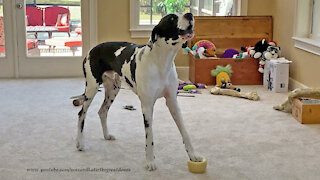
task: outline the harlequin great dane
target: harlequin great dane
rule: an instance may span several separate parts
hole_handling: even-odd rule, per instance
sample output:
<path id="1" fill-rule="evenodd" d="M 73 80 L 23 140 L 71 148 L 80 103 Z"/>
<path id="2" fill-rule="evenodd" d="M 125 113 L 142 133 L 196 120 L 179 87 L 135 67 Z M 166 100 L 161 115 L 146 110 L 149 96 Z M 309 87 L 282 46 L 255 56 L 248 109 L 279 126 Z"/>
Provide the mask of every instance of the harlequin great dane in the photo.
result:
<path id="1" fill-rule="evenodd" d="M 140 100 L 144 121 L 146 140 L 146 150 L 147 170 L 156 170 L 154 152 L 154 148 L 152 126 L 153 110 L 155 102 L 158 98 L 165 97 L 167 106 L 182 136 L 184 145 L 191 161 L 200 161 L 201 157 L 195 154 L 194 150 L 187 132 L 184 126 L 182 117 L 177 100 L 178 81 L 174 61 L 176 55 L 180 48 L 186 46 L 186 41 L 193 37 L 194 20 L 192 13 L 187 13 L 183 15 L 170 14 L 162 18 L 158 25 L 156 25 L 152 31 L 151 37 L 147 45 L 138 45 L 126 42 L 106 42 L 98 45 L 92 49 L 84 60 L 83 65 L 83 69 L 86 80 L 86 86 L 84 96 L 85 101 L 79 114 L 77 142 L 76 146 L 79 151 L 83 151 L 83 134 L 84 122 L 88 108 L 97 92 L 100 84 L 103 84 L 105 91 L 105 99 L 98 113 L 101 121 L 104 137 L 107 141 L 116 139 L 108 131 L 106 118 L 110 107 L 119 91 L 121 82 L 120 77 L 127 83 L 138 96 Z"/>

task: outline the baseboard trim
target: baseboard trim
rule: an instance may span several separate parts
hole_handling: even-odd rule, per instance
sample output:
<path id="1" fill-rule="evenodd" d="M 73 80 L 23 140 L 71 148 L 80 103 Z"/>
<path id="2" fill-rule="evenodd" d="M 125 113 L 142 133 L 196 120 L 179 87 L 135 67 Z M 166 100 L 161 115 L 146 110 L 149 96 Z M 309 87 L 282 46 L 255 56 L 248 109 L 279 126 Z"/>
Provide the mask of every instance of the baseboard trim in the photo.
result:
<path id="1" fill-rule="evenodd" d="M 292 78 L 289 78 L 289 90 L 293 90 L 299 88 L 309 88 L 309 87 L 297 81 Z"/>
<path id="2" fill-rule="evenodd" d="M 185 81 L 189 81 L 189 66 L 180 66 L 176 67 L 176 69 L 178 76 L 179 79 Z"/>

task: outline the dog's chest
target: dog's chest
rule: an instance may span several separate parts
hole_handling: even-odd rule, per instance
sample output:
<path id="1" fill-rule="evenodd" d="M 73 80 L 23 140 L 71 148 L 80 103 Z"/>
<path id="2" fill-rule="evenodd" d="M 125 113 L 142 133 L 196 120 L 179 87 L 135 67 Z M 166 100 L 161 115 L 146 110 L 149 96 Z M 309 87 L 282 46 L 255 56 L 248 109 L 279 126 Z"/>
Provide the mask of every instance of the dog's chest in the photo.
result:
<path id="1" fill-rule="evenodd" d="M 172 81 L 176 81 L 176 74 L 173 61 L 175 55 L 175 51 L 165 51 L 166 53 L 154 47 L 152 50 L 149 46 L 145 46 L 140 48 L 136 47 L 133 53 L 126 57 L 127 60 L 124 62 L 121 68 L 121 72 L 123 80 L 127 85 L 131 87 L 136 94 L 138 88 L 153 92 L 157 96 L 162 97 L 164 91 L 167 87 Z"/>

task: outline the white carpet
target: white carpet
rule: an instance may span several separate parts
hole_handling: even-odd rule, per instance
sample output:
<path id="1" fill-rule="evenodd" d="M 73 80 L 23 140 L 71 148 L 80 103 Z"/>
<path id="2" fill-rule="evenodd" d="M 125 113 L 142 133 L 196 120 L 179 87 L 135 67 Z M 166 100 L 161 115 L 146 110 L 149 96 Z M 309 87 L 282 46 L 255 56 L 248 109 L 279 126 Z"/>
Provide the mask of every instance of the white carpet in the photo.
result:
<path id="1" fill-rule="evenodd" d="M 140 179 L 253 179 L 320 179 L 320 125 L 301 125 L 289 114 L 275 111 L 271 108 L 286 99 L 286 94 L 278 94 L 266 91 L 262 86 L 241 86 L 243 91 L 257 91 L 261 97 L 261 101 L 255 102 L 247 100 L 224 96 L 214 96 L 206 92 L 193 98 L 183 97 L 178 97 L 184 117 L 185 124 L 196 150 L 208 159 L 207 173 L 203 174 L 191 174 L 187 168 L 187 157 L 180 134 L 165 105 L 164 99 L 159 99 L 155 106 L 154 121 L 154 137 L 156 161 L 158 168 L 155 172 L 145 171 L 145 144 L 144 127 L 138 98 L 129 90 L 121 90 L 109 113 L 108 122 L 110 133 L 116 136 L 116 141 L 105 141 L 102 134 L 102 130 L 97 112 L 102 102 L 103 93 L 98 93 L 88 113 L 84 128 L 85 140 L 85 152 L 78 152 L 75 147 L 75 141 L 79 107 L 73 107 L 72 102 L 69 97 L 83 93 L 84 79 L 42 79 L 40 80 L 0 80 L 0 179 Z M 47 168 L 66 169 L 98 168 L 111 169 L 119 168 L 130 169 L 130 172 L 43 172 Z M 135 105 L 137 111 L 129 111 L 121 108 L 125 105 Z M 39 172 L 28 172 L 27 168 L 36 168 Z"/>

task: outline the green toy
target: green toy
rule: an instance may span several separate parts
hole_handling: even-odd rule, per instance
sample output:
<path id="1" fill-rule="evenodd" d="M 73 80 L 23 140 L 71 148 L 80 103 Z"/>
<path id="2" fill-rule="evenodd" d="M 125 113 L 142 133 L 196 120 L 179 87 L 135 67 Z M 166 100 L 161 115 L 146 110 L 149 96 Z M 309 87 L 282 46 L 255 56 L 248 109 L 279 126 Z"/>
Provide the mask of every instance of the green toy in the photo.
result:
<path id="1" fill-rule="evenodd" d="M 232 86 L 231 82 L 231 78 L 232 70 L 231 65 L 228 64 L 227 66 L 223 67 L 218 65 L 215 69 L 211 71 L 212 76 L 216 77 L 216 86 L 217 86 L 224 89 L 231 89 L 235 90 L 239 92 L 241 91 L 240 89 Z"/>
<path id="2" fill-rule="evenodd" d="M 187 85 L 183 87 L 183 90 L 187 91 L 197 89 L 195 85 Z"/>

